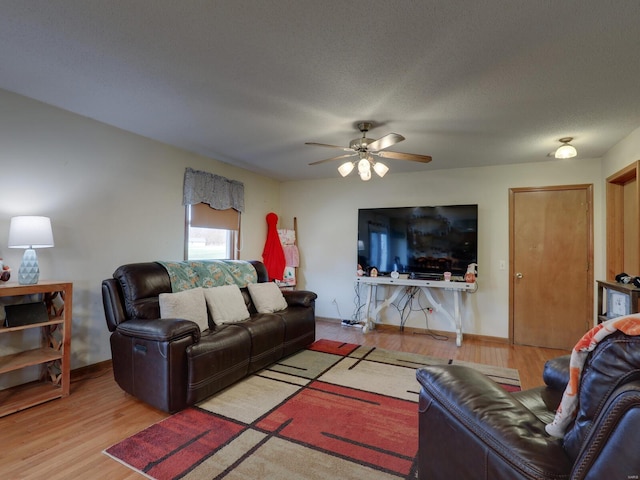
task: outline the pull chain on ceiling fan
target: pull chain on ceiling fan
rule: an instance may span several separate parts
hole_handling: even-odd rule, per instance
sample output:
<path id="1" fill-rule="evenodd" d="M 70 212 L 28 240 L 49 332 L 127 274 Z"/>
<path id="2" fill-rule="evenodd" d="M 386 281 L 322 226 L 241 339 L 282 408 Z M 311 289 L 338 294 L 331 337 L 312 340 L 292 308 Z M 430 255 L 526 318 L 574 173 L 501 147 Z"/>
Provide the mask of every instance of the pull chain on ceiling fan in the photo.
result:
<path id="1" fill-rule="evenodd" d="M 341 164 L 337 171 L 345 178 L 357 165 L 360 178 L 364 181 L 371 180 L 371 167 L 382 178 L 390 169 L 381 162 L 374 162 L 373 155 L 378 157 L 427 163 L 433 159 L 429 156 L 389 151 L 384 150 L 404 140 L 404 136 L 394 133 L 390 133 L 376 140 L 371 139 L 366 137 L 366 133 L 372 128 L 372 122 L 360 122 L 358 126 L 362 136 L 351 141 L 348 147 L 312 142 L 305 142 L 306 145 L 318 146 L 343 150 L 349 153 L 318 161 L 308 164 L 315 165 L 327 162 L 355 157 L 355 160 L 349 160 Z"/>

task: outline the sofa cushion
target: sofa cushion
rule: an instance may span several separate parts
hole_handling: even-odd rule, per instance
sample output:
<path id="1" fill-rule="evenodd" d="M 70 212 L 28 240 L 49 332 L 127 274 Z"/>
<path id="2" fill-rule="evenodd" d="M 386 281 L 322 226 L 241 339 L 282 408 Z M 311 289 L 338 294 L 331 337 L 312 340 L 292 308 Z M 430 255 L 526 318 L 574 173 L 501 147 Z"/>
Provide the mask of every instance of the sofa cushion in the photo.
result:
<path id="1" fill-rule="evenodd" d="M 190 320 L 198 324 L 201 331 L 209 329 L 206 303 L 202 287 L 198 287 L 192 289 L 174 293 L 160 293 L 159 298 L 160 312 L 161 318 L 178 318 Z"/>
<path id="2" fill-rule="evenodd" d="M 234 284 L 203 289 L 204 295 L 209 312 L 215 324 L 219 325 L 229 323 L 234 323 L 248 319 L 250 315 L 239 287 Z"/>
<path id="3" fill-rule="evenodd" d="M 286 309 L 288 305 L 277 284 L 273 282 L 267 282 L 263 283 L 249 284 L 247 286 L 253 302 L 258 313 L 272 313 Z"/>

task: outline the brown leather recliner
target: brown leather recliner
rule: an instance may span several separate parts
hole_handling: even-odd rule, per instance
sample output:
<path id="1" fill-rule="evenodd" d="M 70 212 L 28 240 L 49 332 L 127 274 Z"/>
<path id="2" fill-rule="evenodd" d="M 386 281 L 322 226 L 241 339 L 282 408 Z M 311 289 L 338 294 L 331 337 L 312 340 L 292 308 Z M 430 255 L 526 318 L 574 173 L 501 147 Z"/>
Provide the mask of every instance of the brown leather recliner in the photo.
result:
<path id="1" fill-rule="evenodd" d="M 209 329 L 202 333 L 196 323 L 183 319 L 160 319 L 159 294 L 172 292 L 169 274 L 160 263 L 148 262 L 124 265 L 114 271 L 113 278 L 102 281 L 102 295 L 107 325 L 112 334 L 110 339 L 114 377 L 119 386 L 128 393 L 155 407 L 167 412 L 174 412 L 201 401 L 246 376 L 286 356 L 305 348 L 315 340 L 315 293 L 301 290 L 282 291 L 288 305 L 285 310 L 273 313 L 258 313 L 245 286 L 241 290 L 251 315 L 248 320 L 236 324 L 216 325 L 209 318 Z M 264 263 L 257 261 L 251 261 L 258 275 L 258 282 L 268 282 L 268 276 Z"/>
<path id="2" fill-rule="evenodd" d="M 552 421 L 569 378 L 569 355 L 546 362 L 543 377 L 546 386 L 509 394 L 487 377 L 470 368 L 453 365 L 425 367 L 417 371 L 417 378 L 422 387 L 419 402 L 419 441 L 418 462 L 419 478 L 427 480 L 460 479 L 512 480 L 517 479 L 640 479 L 640 456 L 637 449 L 640 444 L 640 338 L 616 332 L 605 339 L 590 353 L 582 373 L 579 391 L 579 409 L 575 420 L 562 439 L 551 437 L 545 432 L 545 425 Z"/>

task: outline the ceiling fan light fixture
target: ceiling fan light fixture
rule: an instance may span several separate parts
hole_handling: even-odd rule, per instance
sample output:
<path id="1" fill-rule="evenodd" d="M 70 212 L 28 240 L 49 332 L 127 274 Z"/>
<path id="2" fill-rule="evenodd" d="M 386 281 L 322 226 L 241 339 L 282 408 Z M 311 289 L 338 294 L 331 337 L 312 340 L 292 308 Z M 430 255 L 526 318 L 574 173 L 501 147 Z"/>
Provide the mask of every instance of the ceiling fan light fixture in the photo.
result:
<path id="1" fill-rule="evenodd" d="M 377 162 L 373 167 L 374 171 L 378 174 L 378 176 L 382 178 L 389 170 L 389 168 L 385 165 L 383 163 Z"/>
<path id="2" fill-rule="evenodd" d="M 371 166 L 369 160 L 366 158 L 361 158 L 358 163 L 358 171 L 361 177 L 363 173 L 368 172 L 370 176 L 370 170 Z"/>
<path id="3" fill-rule="evenodd" d="M 338 168 L 340 175 L 346 177 L 357 167 L 359 175 L 364 182 L 371 179 L 373 169 L 379 177 L 384 177 L 390 169 L 384 164 L 375 162 L 372 156 L 391 159 L 427 163 L 433 159 L 429 156 L 385 150 L 390 147 L 406 139 L 402 135 L 395 133 L 390 133 L 375 140 L 367 138 L 366 134 L 373 126 L 372 122 L 358 122 L 357 126 L 361 133 L 361 137 L 351 140 L 349 147 L 315 142 L 305 142 L 306 145 L 318 146 L 326 148 L 336 149 L 351 153 L 343 154 L 310 163 L 309 165 L 316 165 L 339 160 L 343 162 Z M 344 159 L 357 157 L 352 161 L 345 161 Z"/>
<path id="4" fill-rule="evenodd" d="M 555 152 L 555 158 L 560 159 L 566 159 L 575 157 L 577 154 L 576 148 L 569 143 L 573 140 L 573 137 L 564 137 L 559 140 L 562 144 Z"/>
<path id="5" fill-rule="evenodd" d="M 346 162 L 344 163 L 337 168 L 339 172 L 342 177 L 346 177 L 354 168 L 354 162 Z"/>

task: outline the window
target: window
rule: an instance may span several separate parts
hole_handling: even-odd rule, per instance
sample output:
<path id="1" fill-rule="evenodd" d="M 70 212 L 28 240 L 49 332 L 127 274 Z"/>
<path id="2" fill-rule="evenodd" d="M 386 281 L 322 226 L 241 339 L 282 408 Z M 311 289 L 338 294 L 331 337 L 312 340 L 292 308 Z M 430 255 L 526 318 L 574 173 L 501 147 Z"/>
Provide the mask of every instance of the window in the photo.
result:
<path id="1" fill-rule="evenodd" d="M 370 231 L 370 240 L 369 238 L 371 249 L 371 260 L 379 271 L 390 271 L 388 264 L 387 266 L 388 252 L 388 233 L 385 231 Z"/>
<path id="2" fill-rule="evenodd" d="M 217 210 L 204 203 L 200 203 L 192 205 L 186 205 L 185 250 L 185 260 L 237 259 L 239 233 L 240 229 L 240 213 L 233 209 Z"/>

